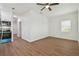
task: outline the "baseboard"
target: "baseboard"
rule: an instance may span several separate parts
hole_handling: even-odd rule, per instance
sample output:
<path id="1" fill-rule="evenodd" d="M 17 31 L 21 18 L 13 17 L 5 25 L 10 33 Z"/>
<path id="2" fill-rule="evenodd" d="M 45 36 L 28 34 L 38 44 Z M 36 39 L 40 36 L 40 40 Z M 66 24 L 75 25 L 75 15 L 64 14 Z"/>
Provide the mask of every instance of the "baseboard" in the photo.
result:
<path id="1" fill-rule="evenodd" d="M 72 41 L 77 42 L 77 40 L 73 40 L 62 38 L 56 37 L 48 36 L 43 38 L 42 38 L 35 41 L 30 41 L 33 42 L 37 42 L 43 39 L 49 39 L 47 38 L 51 39 L 55 39 L 53 38 L 61 40 Z M 78 40 L 78 42 L 79 42 L 79 41 Z"/>
<path id="2" fill-rule="evenodd" d="M 49 37 L 47 36 L 41 36 L 43 37 L 36 38 L 32 40 L 28 41 L 31 42 L 35 42 L 43 39 Z"/>
<path id="3" fill-rule="evenodd" d="M 30 38 L 24 39 L 24 37 L 20 37 L 23 39 L 29 42 L 33 42 L 38 41 L 44 38 L 48 37 L 48 35 L 44 36 L 35 38 Z"/>
<path id="4" fill-rule="evenodd" d="M 76 41 L 76 42 L 79 42 L 79 40 L 72 40 L 72 39 L 68 39 L 68 38 L 55 37 L 55 36 L 43 36 L 43 37 L 40 37 L 35 39 L 29 39 L 29 40 L 26 40 L 25 38 L 24 40 L 28 41 L 28 42 L 36 42 L 42 40 L 42 39 L 46 39 L 46 38 L 55 38 L 55 39 L 68 40 L 68 41 Z M 23 38 L 22 39 L 23 39 Z"/>
<path id="5" fill-rule="evenodd" d="M 33 44 L 33 42 L 37 42 L 43 39 L 46 39 L 50 37 L 48 35 L 47 37 L 43 37 L 37 40 L 31 41 Z"/>
<path id="6" fill-rule="evenodd" d="M 52 38 L 63 39 L 61 40 L 65 39 L 64 40 L 74 41 L 78 41 L 79 42 L 78 40 L 71 39 L 67 38 L 58 37 L 54 36 L 48 36 Z"/>

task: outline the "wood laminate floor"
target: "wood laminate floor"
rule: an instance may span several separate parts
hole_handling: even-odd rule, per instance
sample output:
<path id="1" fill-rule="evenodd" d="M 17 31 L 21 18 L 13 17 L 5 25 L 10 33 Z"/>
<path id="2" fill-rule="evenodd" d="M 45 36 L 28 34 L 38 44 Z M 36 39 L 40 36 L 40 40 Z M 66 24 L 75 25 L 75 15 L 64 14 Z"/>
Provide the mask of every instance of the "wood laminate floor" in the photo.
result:
<path id="1" fill-rule="evenodd" d="M 0 56 L 79 56 L 79 46 L 78 42 L 69 40 L 55 38 L 49 37 L 45 38 L 41 40 L 40 40 L 30 43 L 22 39 L 17 37 L 18 36 L 14 36 L 15 40 L 14 42 L 5 44 L 0 44 Z"/>

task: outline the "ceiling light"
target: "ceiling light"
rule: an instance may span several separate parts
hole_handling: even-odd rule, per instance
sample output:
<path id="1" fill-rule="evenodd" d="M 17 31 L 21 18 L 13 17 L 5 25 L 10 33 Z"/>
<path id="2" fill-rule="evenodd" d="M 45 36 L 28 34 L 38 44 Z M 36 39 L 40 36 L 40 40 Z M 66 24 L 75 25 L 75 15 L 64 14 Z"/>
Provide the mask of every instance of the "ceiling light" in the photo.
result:
<path id="1" fill-rule="evenodd" d="M 49 5 L 47 5 L 46 8 L 49 8 Z"/>

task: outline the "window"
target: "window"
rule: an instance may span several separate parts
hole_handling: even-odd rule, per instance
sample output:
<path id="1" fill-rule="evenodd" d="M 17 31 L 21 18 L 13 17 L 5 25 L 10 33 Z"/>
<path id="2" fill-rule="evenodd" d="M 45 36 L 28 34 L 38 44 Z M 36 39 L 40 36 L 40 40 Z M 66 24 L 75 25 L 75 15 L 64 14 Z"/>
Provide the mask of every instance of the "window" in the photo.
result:
<path id="1" fill-rule="evenodd" d="M 65 20 L 61 22 L 61 31 L 64 32 L 70 32 L 71 30 L 71 20 Z"/>

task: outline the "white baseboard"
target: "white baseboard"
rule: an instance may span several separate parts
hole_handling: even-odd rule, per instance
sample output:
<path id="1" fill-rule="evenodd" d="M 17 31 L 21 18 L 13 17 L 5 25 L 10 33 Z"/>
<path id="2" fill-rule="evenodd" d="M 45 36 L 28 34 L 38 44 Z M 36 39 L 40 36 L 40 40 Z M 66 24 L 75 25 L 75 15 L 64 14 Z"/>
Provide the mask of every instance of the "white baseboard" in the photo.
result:
<path id="1" fill-rule="evenodd" d="M 45 36 L 34 38 L 29 39 L 31 38 L 26 38 L 26 40 L 24 36 L 24 39 L 22 36 L 22 40 L 23 39 L 29 42 L 33 42 L 44 38 L 47 37 L 54 37 L 63 39 L 70 40 L 78 41 L 79 43 L 79 40 L 76 39 L 76 40 L 68 38 L 61 37 L 55 36 L 51 36 L 47 35 Z"/>
<path id="2" fill-rule="evenodd" d="M 75 40 L 73 38 L 69 38 L 57 36 L 50 36 L 53 37 L 59 38 L 63 39 L 70 40 L 78 41 L 79 42 L 76 38 Z"/>
<path id="3" fill-rule="evenodd" d="M 29 42 L 34 42 L 42 39 L 48 37 L 48 35 L 46 36 L 44 36 L 36 38 L 31 39 Z"/>
<path id="4" fill-rule="evenodd" d="M 43 36 L 35 38 L 27 38 L 23 37 L 21 38 L 29 42 L 33 42 L 44 38 L 48 37 L 48 35 L 44 35 L 46 36 Z"/>

